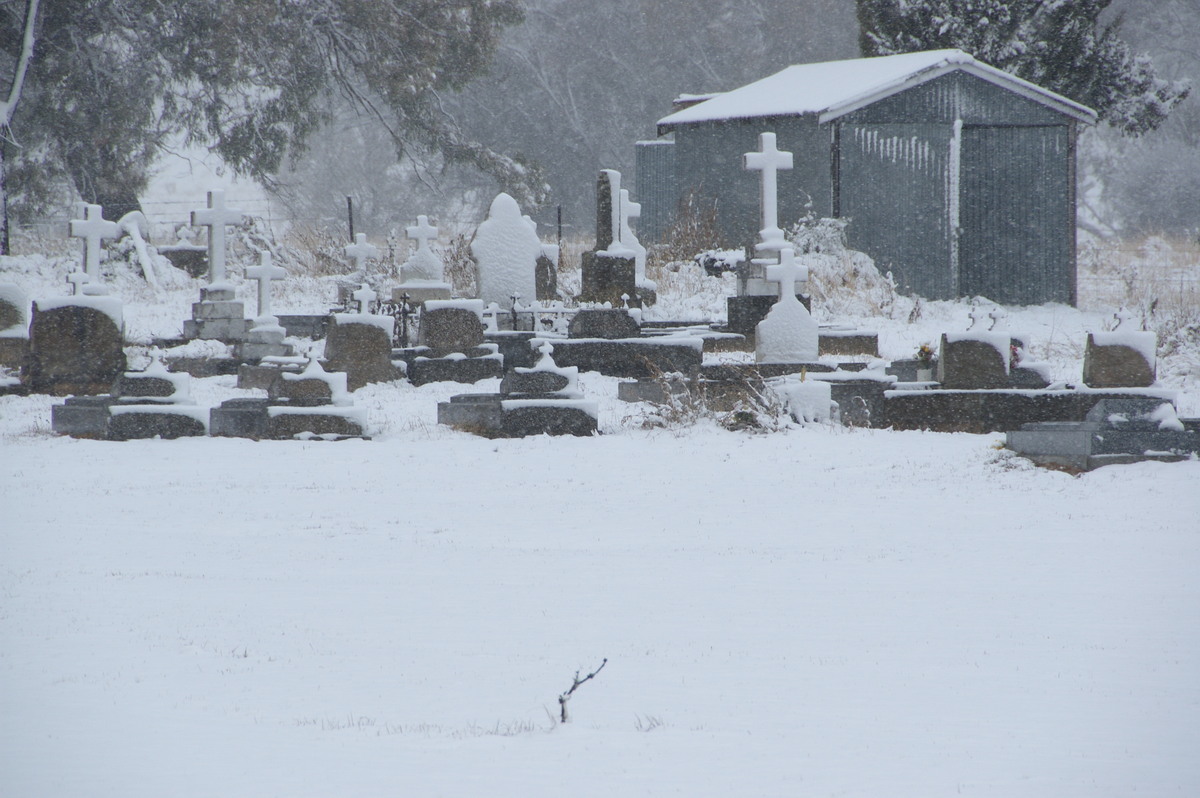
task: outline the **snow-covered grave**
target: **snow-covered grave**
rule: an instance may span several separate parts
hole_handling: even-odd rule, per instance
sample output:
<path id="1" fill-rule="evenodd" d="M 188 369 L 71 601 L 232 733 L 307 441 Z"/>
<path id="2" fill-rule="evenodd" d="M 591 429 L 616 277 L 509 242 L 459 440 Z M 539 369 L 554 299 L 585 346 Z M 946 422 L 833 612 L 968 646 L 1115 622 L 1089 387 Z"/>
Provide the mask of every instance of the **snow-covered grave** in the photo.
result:
<path id="1" fill-rule="evenodd" d="M 350 295 L 357 307 L 357 313 L 336 313 L 331 315 L 327 329 L 324 353 L 325 359 L 324 367 L 331 372 L 344 372 L 349 390 L 354 391 L 369 383 L 389 382 L 402 378 L 405 373 L 403 362 L 398 365 L 392 360 L 395 317 L 372 311 L 377 298 L 376 292 L 364 283 Z"/>
<path id="2" fill-rule="evenodd" d="M 542 252 L 542 245 L 536 233 L 536 225 L 521 213 L 518 203 L 509 194 L 501 193 L 492 201 L 487 219 L 479 225 L 474 239 L 471 243 L 471 253 L 478 267 L 479 281 L 478 297 L 486 305 L 494 302 L 503 307 L 510 307 L 516 299 L 533 300 L 536 296 L 536 275 L 537 261 Z"/>
<path id="3" fill-rule="evenodd" d="M 765 364 L 783 364 L 816 363 L 819 358 L 819 338 L 818 327 L 808 310 L 795 296 L 796 281 L 807 281 L 807 270 L 796 262 L 794 251 L 789 246 L 779 250 L 779 264 L 766 266 L 766 280 L 778 284 L 779 297 L 766 316 L 757 326 L 755 340 L 756 363 Z"/>
<path id="4" fill-rule="evenodd" d="M 602 169 L 597 180 L 597 216 L 595 249 L 584 253 L 582 257 L 580 301 L 599 304 L 606 303 L 613 307 L 641 307 L 643 297 L 639 294 L 638 257 L 644 261 L 645 251 L 629 229 L 629 218 L 640 214 L 640 207 L 623 207 L 629 200 L 629 193 L 621 188 L 621 174 L 618 170 Z M 628 229 L 631 240 L 627 243 L 622 237 Z M 653 297 L 647 294 L 647 301 Z"/>
<path id="5" fill-rule="evenodd" d="M 419 303 L 428 300 L 449 300 L 452 296 L 452 286 L 445 280 L 444 265 L 441 258 L 429 244 L 437 241 L 438 228 L 429 223 L 427 215 L 418 215 L 416 224 L 405 228 L 407 237 L 416 242 L 416 248 L 401 267 L 401 283 L 393 289 L 392 297 L 395 302 Z"/>
<path id="6" fill-rule="evenodd" d="M 289 357 L 294 355 L 294 347 L 283 342 L 287 331 L 279 324 L 279 320 L 271 311 L 271 282 L 287 278 L 288 272 L 284 267 L 273 264 L 273 256 L 269 251 L 259 253 L 260 261 L 259 265 L 246 267 L 243 272 L 247 278 L 257 282 L 257 314 L 243 341 L 237 345 L 238 358 L 245 362 L 258 363 L 265 357 Z"/>

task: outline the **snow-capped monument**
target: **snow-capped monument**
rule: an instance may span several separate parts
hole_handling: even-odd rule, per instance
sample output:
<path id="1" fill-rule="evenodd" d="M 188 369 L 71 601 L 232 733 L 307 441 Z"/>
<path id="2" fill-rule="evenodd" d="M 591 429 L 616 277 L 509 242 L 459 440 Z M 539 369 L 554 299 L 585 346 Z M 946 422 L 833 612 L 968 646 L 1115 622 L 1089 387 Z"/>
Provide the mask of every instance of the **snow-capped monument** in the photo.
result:
<path id="1" fill-rule="evenodd" d="M 815 362 L 819 356 L 819 335 L 817 325 L 806 308 L 795 295 L 795 282 L 807 279 L 807 268 L 796 262 L 792 248 L 786 247 L 779 251 L 780 263 L 766 267 L 766 279 L 778 284 L 779 298 L 756 328 L 756 362 L 763 364 L 789 364 Z"/>
<path id="2" fill-rule="evenodd" d="M 452 286 L 445 279 L 443 262 L 430 246 L 430 241 L 437 241 L 438 228 L 430 224 L 426 215 L 418 215 L 416 225 L 406 227 L 406 236 L 417 243 L 416 249 L 401 267 L 401 284 L 393 289 L 393 299 L 398 300 L 407 295 L 409 302 L 422 302 L 428 300 L 449 300 L 452 296 Z"/>

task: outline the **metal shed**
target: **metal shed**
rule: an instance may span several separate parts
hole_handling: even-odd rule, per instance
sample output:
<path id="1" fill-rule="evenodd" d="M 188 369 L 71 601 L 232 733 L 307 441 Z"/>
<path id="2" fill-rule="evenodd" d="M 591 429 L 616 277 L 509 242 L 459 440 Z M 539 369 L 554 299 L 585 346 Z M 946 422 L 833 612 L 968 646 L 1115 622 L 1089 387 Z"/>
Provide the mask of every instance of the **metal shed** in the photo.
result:
<path id="1" fill-rule="evenodd" d="M 795 168 L 779 175 L 780 224 L 795 223 L 809 208 L 818 215 L 847 218 L 849 245 L 872 255 L 882 272 L 890 270 L 902 290 L 936 300 L 978 295 L 1006 304 L 1075 303 L 1075 143 L 1078 124 L 1096 122 L 1092 110 L 981 62 L 960 50 L 939 51 L 793 66 L 757 82 L 676 111 L 658 122 L 660 142 L 638 144 L 636 188 L 644 209 L 642 239 L 654 241 L 666 231 L 677 208 L 688 198 L 715 203 L 723 230 L 733 245 L 748 245 L 756 241 L 759 218 L 757 177 L 742 170 L 742 154 L 756 149 L 759 132 L 775 131 L 780 149 L 794 152 Z"/>

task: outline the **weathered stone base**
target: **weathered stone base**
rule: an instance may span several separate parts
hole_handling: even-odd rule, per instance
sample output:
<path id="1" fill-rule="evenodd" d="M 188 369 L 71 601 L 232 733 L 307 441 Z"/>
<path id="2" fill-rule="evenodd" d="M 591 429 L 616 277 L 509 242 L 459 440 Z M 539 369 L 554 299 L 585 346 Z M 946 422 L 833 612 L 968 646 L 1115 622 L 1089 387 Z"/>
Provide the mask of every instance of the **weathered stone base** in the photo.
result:
<path id="1" fill-rule="evenodd" d="M 277 364 L 259 364 L 255 365 L 242 364 L 238 367 L 237 374 L 237 388 L 269 390 L 276 379 L 284 372 L 298 374 L 303 371 L 304 365 L 299 363 Z"/>
<path id="2" fill-rule="evenodd" d="M 1090 410 L 1101 400 L 1125 398 L 1136 396 L 1169 401 L 1170 392 L 1065 390 L 1061 391 L 990 390 L 955 390 L 899 391 L 885 391 L 882 426 L 902 430 L 921 429 L 944 432 L 992 433 L 1018 430 L 1025 424 L 1039 422 L 1083 421 Z"/>
<path id="3" fill-rule="evenodd" d="M 195 418 L 195 405 L 176 408 L 167 403 L 149 403 L 144 399 L 139 399 L 137 404 L 122 403 L 116 396 L 100 396 L 78 396 L 68 398 L 65 403 L 51 407 L 52 430 L 60 435 L 101 440 L 127 440 L 160 437 L 166 439 L 207 435 L 205 423 Z"/>
<path id="4" fill-rule="evenodd" d="M 503 376 L 504 370 L 503 359 L 498 356 L 487 356 L 483 357 L 449 358 L 427 358 L 419 357 L 413 360 L 408 369 L 408 376 L 413 385 L 419 386 L 434 382 L 447 381 L 463 383 L 474 383 L 484 379 Z"/>
<path id="5" fill-rule="evenodd" d="M 344 439 L 365 437 L 359 411 L 355 408 L 325 407 L 282 407 L 270 399 L 232 399 L 211 410 L 209 427 L 211 435 L 218 437 L 236 437 L 280 440 L 302 438 Z"/>
<path id="6" fill-rule="evenodd" d="M 634 258 L 608 255 L 604 252 L 589 251 L 581 254 L 581 292 L 579 298 L 582 302 L 609 303 L 614 307 L 620 307 L 623 302 L 622 296 L 628 297 L 628 304 L 635 307 L 640 306 L 636 283 L 636 264 Z"/>
<path id="7" fill-rule="evenodd" d="M 561 368 L 577 367 L 581 371 L 594 371 L 609 376 L 639 379 L 652 379 L 663 373 L 680 372 L 690 376 L 701 369 L 703 345 L 699 338 L 682 338 L 676 339 L 658 338 L 642 339 L 616 340 L 588 339 L 554 340 L 554 360 Z"/>
<path id="8" fill-rule="evenodd" d="M 462 394 L 438 404 L 438 423 L 490 438 L 513 438 L 544 434 L 559 435 L 589 436 L 597 433 L 596 406 L 593 402 L 547 398 L 539 399 L 511 399 L 499 394 Z"/>

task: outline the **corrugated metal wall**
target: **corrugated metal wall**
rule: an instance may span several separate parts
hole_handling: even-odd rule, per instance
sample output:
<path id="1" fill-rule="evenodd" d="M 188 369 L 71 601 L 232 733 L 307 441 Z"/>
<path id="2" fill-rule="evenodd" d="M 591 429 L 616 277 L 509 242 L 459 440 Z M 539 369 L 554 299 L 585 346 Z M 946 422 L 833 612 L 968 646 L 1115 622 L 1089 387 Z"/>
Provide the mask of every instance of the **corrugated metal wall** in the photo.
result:
<path id="1" fill-rule="evenodd" d="M 1069 130 L 1066 126 L 1040 127 L 997 127 L 968 126 L 963 129 L 962 155 L 960 261 L 960 295 L 967 296 L 982 295 L 1003 304 L 1035 304 L 1051 301 L 1070 303 L 1074 298 L 1074 255 L 1070 240 L 1075 211 L 1070 202 Z"/>
<path id="2" fill-rule="evenodd" d="M 882 273 L 890 271 L 902 291 L 932 298 L 954 297 L 956 288 L 951 268 L 951 242 L 948 215 L 950 185 L 949 160 L 952 126 L 933 124 L 845 124 L 840 129 L 839 203 L 841 216 L 851 221 L 846 230 L 850 245 L 871 255 Z"/>
<path id="3" fill-rule="evenodd" d="M 642 215 L 636 223 L 636 234 L 644 244 L 659 243 L 671 223 L 672 209 L 678 200 L 675 166 L 675 149 L 674 140 L 662 140 L 637 142 L 635 146 L 635 171 L 634 200 L 642 204 Z"/>

